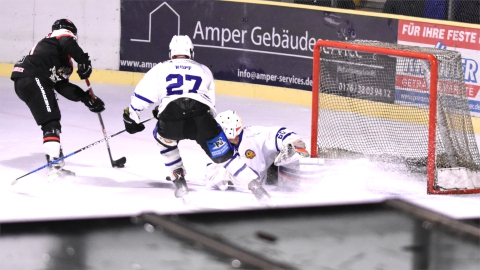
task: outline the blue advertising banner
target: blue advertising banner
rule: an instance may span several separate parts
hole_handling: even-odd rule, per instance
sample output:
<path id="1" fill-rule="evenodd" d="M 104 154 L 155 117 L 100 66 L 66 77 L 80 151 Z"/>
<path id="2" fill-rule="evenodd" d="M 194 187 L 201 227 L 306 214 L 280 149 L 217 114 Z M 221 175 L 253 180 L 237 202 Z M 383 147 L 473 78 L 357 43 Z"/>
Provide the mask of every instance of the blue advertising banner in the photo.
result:
<path id="1" fill-rule="evenodd" d="M 168 45 L 173 35 L 189 35 L 195 46 L 195 60 L 208 66 L 212 71 L 215 79 L 220 80 L 284 87 L 311 91 L 313 47 L 317 39 L 344 40 L 367 39 L 396 43 L 398 22 L 387 18 L 377 18 L 360 15 L 336 13 L 310 9 L 303 9 L 298 4 L 293 7 L 222 1 L 154 1 L 122 0 L 120 71 L 146 72 L 157 63 L 168 59 Z"/>

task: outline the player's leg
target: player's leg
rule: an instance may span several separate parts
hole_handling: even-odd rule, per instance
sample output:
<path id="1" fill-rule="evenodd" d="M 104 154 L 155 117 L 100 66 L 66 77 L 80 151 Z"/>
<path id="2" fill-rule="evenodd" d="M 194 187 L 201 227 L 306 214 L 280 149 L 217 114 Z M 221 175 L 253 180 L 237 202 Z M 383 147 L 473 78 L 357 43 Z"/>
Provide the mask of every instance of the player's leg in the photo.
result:
<path id="1" fill-rule="evenodd" d="M 158 133 L 158 126 L 153 130 L 154 137 L 160 149 L 160 153 L 165 166 L 170 173 L 167 177 L 168 180 L 173 180 L 176 188 L 175 193 L 175 197 L 181 197 L 188 193 L 188 190 L 185 179 L 186 171 L 183 165 L 183 163 L 178 147 L 178 140 L 173 140 L 167 139 L 162 136 Z M 162 127 L 168 127 L 174 129 L 183 127 L 183 121 L 177 122 L 171 122 L 166 124 L 160 120 Z"/>
<path id="2" fill-rule="evenodd" d="M 163 161 L 169 173 L 168 179 L 173 180 L 176 188 L 175 193 L 175 197 L 181 197 L 189 193 L 185 179 L 186 171 L 178 147 L 178 141 L 186 139 L 184 135 L 185 119 L 184 110 L 175 102 L 171 102 L 160 115 L 156 126 L 153 132 L 155 138 L 160 149 L 160 153 Z"/>
<path id="3" fill-rule="evenodd" d="M 47 160 L 47 162 L 51 162 L 63 156 L 60 140 L 61 126 L 60 121 L 61 115 L 53 88 L 53 84 L 50 80 L 31 77 L 26 77 L 24 78 L 19 78 L 15 80 L 15 90 L 20 99 L 24 101 L 29 108 L 37 124 L 41 127 L 43 134 L 43 145 Z M 60 177 L 76 175 L 73 172 L 63 169 L 64 163 L 63 160 L 49 167 L 47 175 L 48 174 L 49 181 L 55 181 Z"/>
<path id="4" fill-rule="evenodd" d="M 194 118 L 197 131 L 197 136 L 195 139 L 212 161 L 223 166 L 226 170 L 230 172 L 239 183 L 246 185 L 253 179 L 257 179 L 258 175 L 251 170 L 241 159 L 229 142 L 224 133 L 212 115 L 206 113 L 202 115 Z"/>

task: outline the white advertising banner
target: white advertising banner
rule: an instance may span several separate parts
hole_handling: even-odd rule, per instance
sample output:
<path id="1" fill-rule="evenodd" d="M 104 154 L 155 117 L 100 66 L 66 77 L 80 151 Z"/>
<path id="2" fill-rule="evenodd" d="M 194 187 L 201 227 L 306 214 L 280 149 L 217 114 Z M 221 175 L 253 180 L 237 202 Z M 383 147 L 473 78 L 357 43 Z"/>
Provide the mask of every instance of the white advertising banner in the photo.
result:
<path id="1" fill-rule="evenodd" d="M 455 50 L 460 52 L 462 56 L 462 64 L 465 77 L 466 89 L 472 116 L 480 117 L 480 96 L 479 92 L 480 88 L 479 76 L 480 48 L 480 29 L 476 29 L 444 25 L 429 23 L 399 20 L 398 27 L 398 44 L 402 44 L 425 47 L 432 47 L 442 49 Z M 412 95 L 419 95 L 413 92 Z"/>

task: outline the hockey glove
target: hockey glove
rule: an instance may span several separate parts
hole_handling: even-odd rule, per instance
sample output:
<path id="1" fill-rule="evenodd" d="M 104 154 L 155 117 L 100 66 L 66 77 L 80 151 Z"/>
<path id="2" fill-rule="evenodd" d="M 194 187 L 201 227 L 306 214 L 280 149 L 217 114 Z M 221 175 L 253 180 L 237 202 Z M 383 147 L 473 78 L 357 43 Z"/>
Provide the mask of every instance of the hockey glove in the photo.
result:
<path id="1" fill-rule="evenodd" d="M 310 156 L 308 152 L 305 148 L 305 144 L 303 141 L 299 140 L 293 140 L 295 141 L 287 142 L 284 146 L 282 150 L 278 153 L 275 159 L 274 164 L 276 166 L 281 166 L 296 162 L 297 161 L 301 158 L 304 157 L 308 157 Z"/>
<path id="2" fill-rule="evenodd" d="M 159 110 L 158 109 L 158 104 L 152 111 L 153 116 L 158 120 L 159 115 L 158 117 Z"/>
<path id="3" fill-rule="evenodd" d="M 123 119 L 125 126 L 126 131 L 131 134 L 132 134 L 143 131 L 145 128 L 144 124 L 140 123 L 136 123 L 133 119 L 131 119 L 129 111 L 129 107 L 128 107 L 124 109 L 123 115 Z"/>
<path id="4" fill-rule="evenodd" d="M 93 97 L 93 101 L 91 97 L 87 91 L 87 94 L 82 100 L 83 103 L 88 107 L 91 112 L 97 113 L 101 112 L 105 110 L 105 105 L 103 101 L 99 98 L 96 96 Z"/>
<path id="5" fill-rule="evenodd" d="M 87 79 L 89 78 L 92 72 L 92 67 L 91 62 L 87 53 L 85 53 L 84 56 L 84 60 L 80 63 L 78 63 L 78 67 L 77 72 L 81 80 Z"/>
<path id="6" fill-rule="evenodd" d="M 205 171 L 206 181 L 206 187 L 208 188 L 212 188 L 217 187 L 219 190 L 224 191 L 228 189 L 229 183 L 229 182 L 234 183 L 235 183 L 235 181 L 232 175 L 220 164 L 212 163 L 208 163 Z"/>

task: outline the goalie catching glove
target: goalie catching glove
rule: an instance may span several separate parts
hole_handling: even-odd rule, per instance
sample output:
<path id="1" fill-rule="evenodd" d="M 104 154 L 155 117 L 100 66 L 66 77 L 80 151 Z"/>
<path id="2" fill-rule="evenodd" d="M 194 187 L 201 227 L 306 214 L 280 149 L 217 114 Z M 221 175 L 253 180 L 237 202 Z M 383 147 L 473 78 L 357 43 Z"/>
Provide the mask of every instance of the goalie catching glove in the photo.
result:
<path id="1" fill-rule="evenodd" d="M 306 149 L 305 143 L 301 140 L 300 139 L 296 139 L 292 141 L 286 141 L 285 140 L 283 149 L 278 153 L 275 159 L 274 164 L 276 166 L 280 166 L 288 164 L 293 163 L 304 157 L 309 157 L 310 155 Z"/>
<path id="2" fill-rule="evenodd" d="M 129 107 L 128 107 L 124 109 L 123 115 L 123 119 L 125 126 L 126 131 L 131 134 L 132 134 L 143 131 L 145 128 L 144 124 L 140 123 L 138 123 L 130 117 Z"/>

